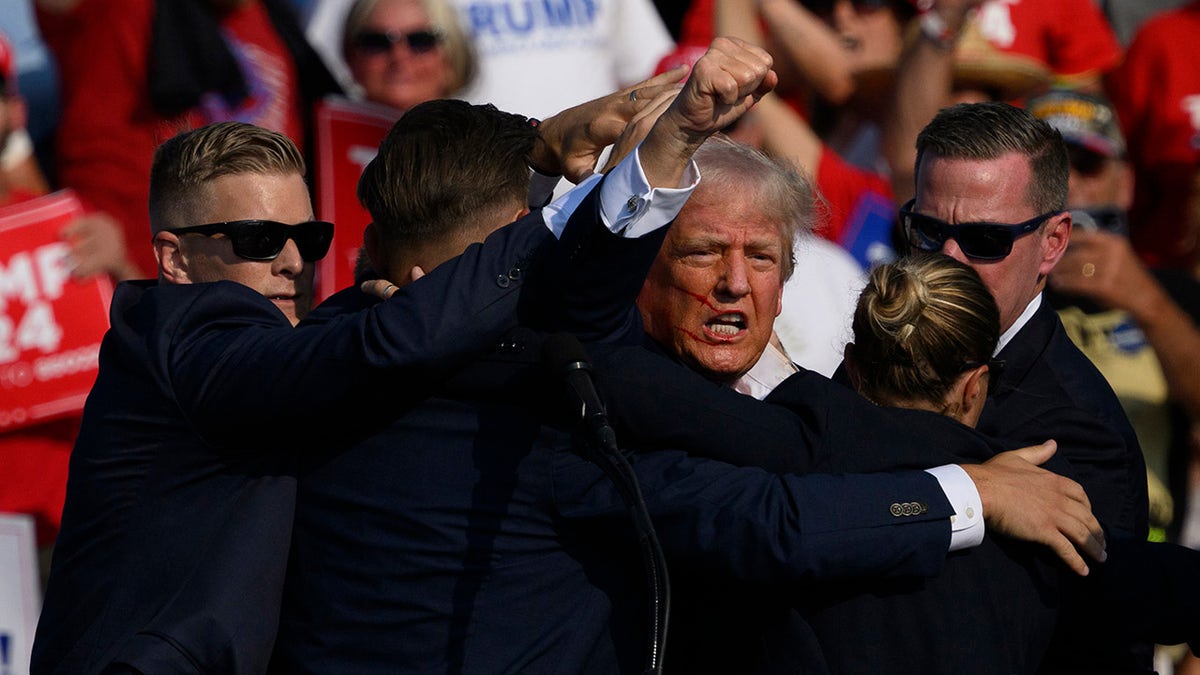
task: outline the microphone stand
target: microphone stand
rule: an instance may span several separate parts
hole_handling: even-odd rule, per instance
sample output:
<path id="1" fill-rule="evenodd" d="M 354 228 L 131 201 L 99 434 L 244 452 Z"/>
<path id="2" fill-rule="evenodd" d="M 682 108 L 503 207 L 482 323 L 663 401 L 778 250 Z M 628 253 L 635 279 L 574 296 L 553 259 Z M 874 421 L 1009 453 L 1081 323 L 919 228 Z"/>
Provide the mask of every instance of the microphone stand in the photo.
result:
<path id="1" fill-rule="evenodd" d="M 562 375 L 579 408 L 580 419 L 586 432 L 585 456 L 598 466 L 615 487 L 631 515 L 642 556 L 649 598 L 648 617 L 650 630 L 644 673 L 648 675 L 661 675 L 670 613 L 670 592 L 667 564 L 635 474 L 631 465 L 618 446 L 614 430 L 608 422 L 605 409 L 594 386 L 586 353 L 576 338 L 566 333 L 551 335 L 543 345 L 542 358 L 547 367 Z"/>
<path id="2" fill-rule="evenodd" d="M 670 611 L 670 585 L 666 561 L 636 476 L 629 462 L 617 445 L 615 433 L 605 420 L 596 421 L 604 414 L 585 417 L 590 432 L 587 444 L 589 457 L 613 483 L 631 515 L 642 556 L 649 600 L 648 615 L 650 635 L 647 647 L 645 675 L 661 675 L 665 650 Z"/>

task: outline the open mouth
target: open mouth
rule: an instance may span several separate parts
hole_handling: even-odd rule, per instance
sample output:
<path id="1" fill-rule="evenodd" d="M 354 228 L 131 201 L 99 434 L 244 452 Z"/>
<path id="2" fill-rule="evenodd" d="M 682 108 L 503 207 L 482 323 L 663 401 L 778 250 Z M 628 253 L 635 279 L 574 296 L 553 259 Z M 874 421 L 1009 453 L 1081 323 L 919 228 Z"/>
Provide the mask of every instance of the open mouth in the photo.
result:
<path id="1" fill-rule="evenodd" d="M 736 337 L 747 329 L 747 323 L 744 314 L 737 312 L 718 315 L 704 324 L 705 332 L 712 338 L 719 340 L 729 340 Z"/>

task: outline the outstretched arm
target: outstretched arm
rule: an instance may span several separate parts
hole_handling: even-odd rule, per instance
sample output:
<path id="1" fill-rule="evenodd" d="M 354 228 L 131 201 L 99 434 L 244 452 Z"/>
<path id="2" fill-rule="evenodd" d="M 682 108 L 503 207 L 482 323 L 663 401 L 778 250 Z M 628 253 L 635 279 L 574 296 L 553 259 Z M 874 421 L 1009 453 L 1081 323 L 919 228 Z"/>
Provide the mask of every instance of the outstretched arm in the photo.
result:
<path id="1" fill-rule="evenodd" d="M 898 63 L 888 113 L 883 120 L 881 131 L 882 150 L 891 172 L 892 187 L 897 203 L 905 202 L 914 195 L 914 164 L 916 155 L 915 142 L 920 131 L 949 100 L 953 83 L 954 48 L 969 11 L 982 0 L 935 0 L 927 16 L 917 19 L 921 24 L 920 35 L 905 46 Z"/>

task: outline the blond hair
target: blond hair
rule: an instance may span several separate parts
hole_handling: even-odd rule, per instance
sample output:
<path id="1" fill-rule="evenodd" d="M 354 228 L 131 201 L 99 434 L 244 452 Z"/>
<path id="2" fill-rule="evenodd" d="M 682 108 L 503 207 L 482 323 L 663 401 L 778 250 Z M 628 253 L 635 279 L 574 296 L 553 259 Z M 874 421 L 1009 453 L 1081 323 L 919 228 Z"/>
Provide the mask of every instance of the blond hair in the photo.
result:
<path id="1" fill-rule="evenodd" d="M 860 391 L 868 398 L 882 404 L 922 402 L 940 406 L 960 374 L 969 369 L 990 362 L 1000 334 L 999 313 L 995 300 L 976 272 L 970 267 L 942 254 L 930 254 L 910 257 L 874 268 L 859 298 L 853 321 L 854 342 L 851 353 L 858 375 Z"/>
<path id="2" fill-rule="evenodd" d="M 149 207 L 152 233 L 196 223 L 177 222 L 196 210 L 204 196 L 202 187 L 221 176 L 245 174 L 280 175 L 304 175 L 306 170 L 304 159 L 295 144 L 283 134 L 250 124 L 239 122 L 220 122 L 178 134 L 160 145 L 155 153 L 150 176 Z"/>

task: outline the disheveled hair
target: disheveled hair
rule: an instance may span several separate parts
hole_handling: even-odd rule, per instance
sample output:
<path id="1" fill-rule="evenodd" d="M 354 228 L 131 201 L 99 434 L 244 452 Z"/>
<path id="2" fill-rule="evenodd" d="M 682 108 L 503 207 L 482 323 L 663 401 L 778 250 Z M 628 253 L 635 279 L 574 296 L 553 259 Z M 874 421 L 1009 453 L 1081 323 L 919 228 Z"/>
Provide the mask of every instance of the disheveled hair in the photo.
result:
<path id="1" fill-rule="evenodd" d="M 701 185 L 706 193 L 729 194 L 753 190 L 758 197 L 758 206 L 766 217 L 780 225 L 784 254 L 780 265 L 784 281 L 791 277 L 795 267 L 794 241 L 801 232 L 812 231 L 815 219 L 815 199 L 813 189 L 808 179 L 786 160 L 769 156 L 755 148 L 736 142 L 720 133 L 709 138 L 693 156 L 702 176 Z"/>

